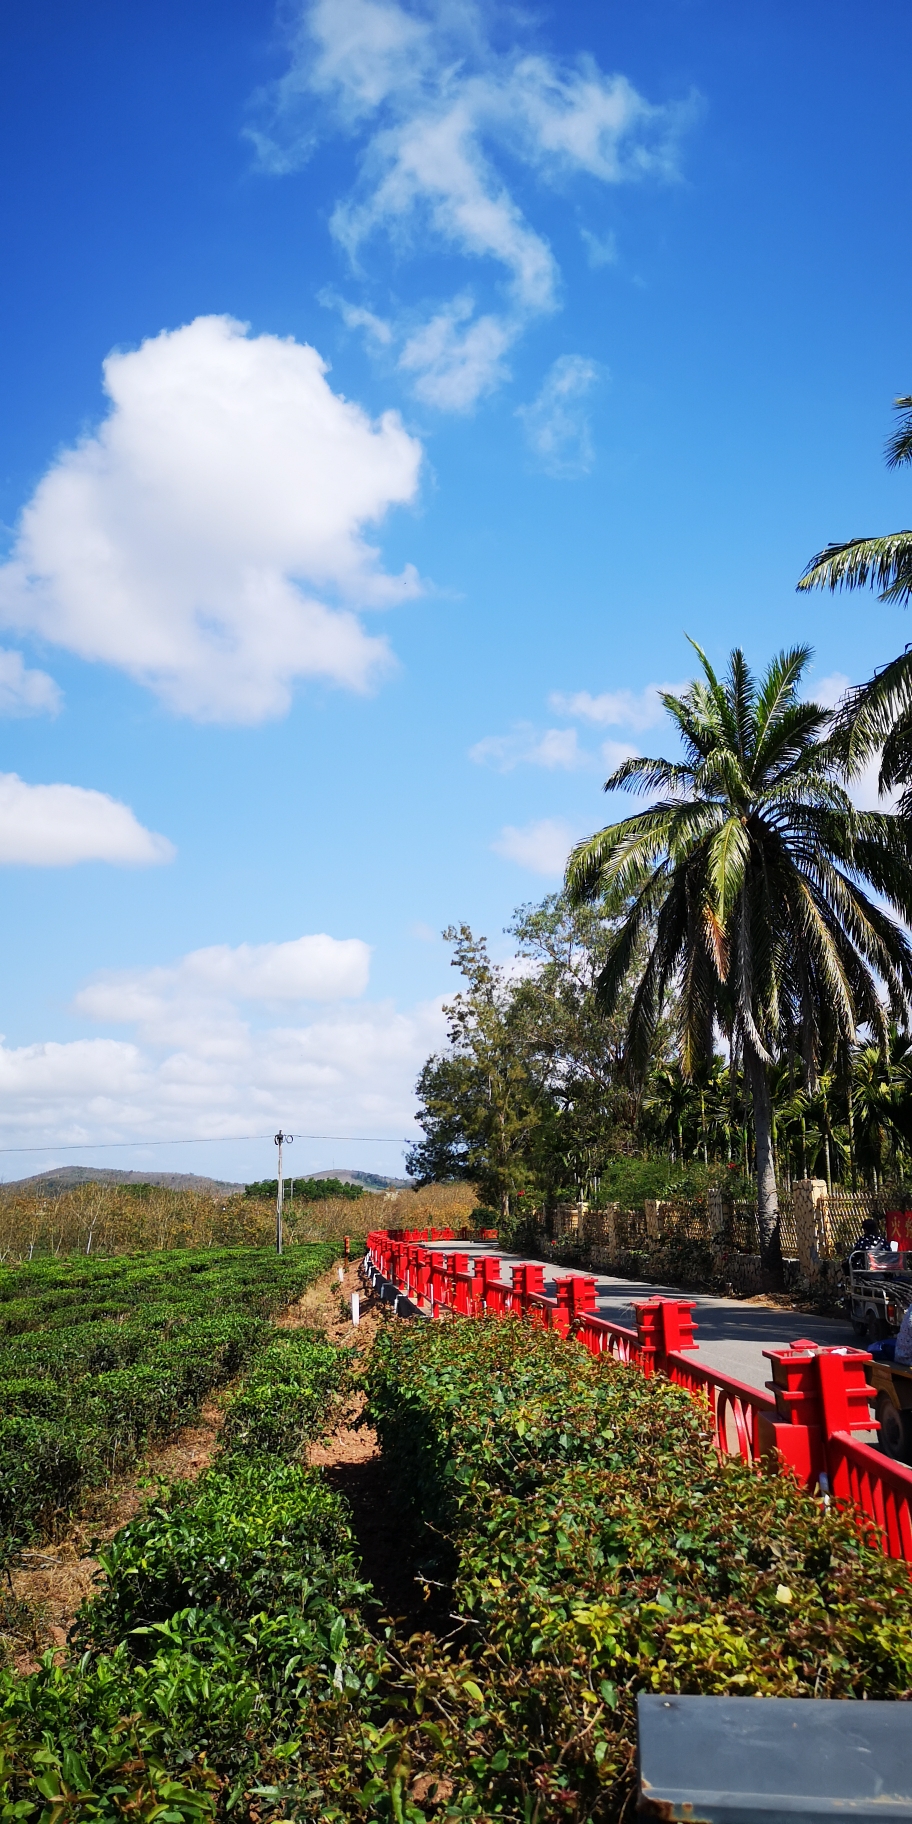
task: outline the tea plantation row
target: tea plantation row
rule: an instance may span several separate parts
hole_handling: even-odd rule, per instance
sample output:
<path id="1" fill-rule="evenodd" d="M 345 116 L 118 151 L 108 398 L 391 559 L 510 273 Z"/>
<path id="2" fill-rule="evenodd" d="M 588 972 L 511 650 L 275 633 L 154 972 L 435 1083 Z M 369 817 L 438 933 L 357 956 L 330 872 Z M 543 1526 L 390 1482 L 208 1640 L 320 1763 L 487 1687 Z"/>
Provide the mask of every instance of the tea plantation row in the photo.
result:
<path id="1" fill-rule="evenodd" d="M 907 1567 L 884 1559 L 849 1515 L 825 1510 L 787 1478 L 762 1476 L 739 1462 L 719 1462 L 702 1413 L 683 1391 L 517 1322 L 494 1320 L 398 1329 L 382 1337 L 372 1365 L 371 1410 L 401 1489 L 425 1521 L 426 1571 L 435 1580 L 455 1573 L 451 1607 L 464 1624 L 459 1665 L 412 1643 L 399 1691 L 422 1715 L 403 1727 L 400 1763 L 424 1793 L 435 1776 L 451 1807 L 479 1818 L 618 1818 L 631 1797 L 635 1751 L 635 1696 L 641 1690 L 866 1698 L 912 1698 L 912 1626 Z M 465 1663 L 473 1665 L 474 1715 L 453 1694 L 466 1690 Z M 430 1715 L 437 1726 L 433 1741 L 422 1721 Z"/>
<path id="2" fill-rule="evenodd" d="M 883 1559 L 847 1516 L 824 1510 L 787 1481 L 717 1460 L 700 1412 L 683 1392 L 508 1319 L 448 1325 L 386 1325 L 368 1371 L 369 1403 L 401 1506 L 403 1552 L 414 1552 L 438 1597 L 438 1635 L 405 1637 L 380 1611 L 362 1577 L 344 1503 L 302 1460 L 309 1442 L 331 1423 L 349 1379 L 348 1355 L 304 1332 L 273 1333 L 228 1409 L 222 1452 L 211 1471 L 126 1528 L 104 1556 L 105 1585 L 80 1618 L 74 1661 L 18 1679 L 0 1676 L 0 1815 L 46 1824 L 122 1819 L 194 1824 L 208 1817 L 420 1824 L 441 1818 L 540 1824 L 547 1818 L 618 1820 L 630 1800 L 638 1689 L 907 1698 L 912 1694 L 912 1634 L 905 1568 Z"/>
<path id="3" fill-rule="evenodd" d="M 146 1443 L 195 1418 L 206 1395 L 233 1378 L 270 1335 L 268 1316 L 301 1294 L 333 1261 L 332 1247 L 298 1248 L 280 1258 L 256 1249 L 182 1251 L 143 1258 L 51 1261 L 0 1273 L 0 1563 L 15 1549 L 51 1530 L 92 1488 L 129 1465 Z"/>
<path id="4" fill-rule="evenodd" d="M 126 1818 L 188 1824 L 211 1816 L 215 1804 L 232 1811 L 268 1752 L 276 1764 L 298 1752 L 297 1734 L 312 1707 L 341 1712 L 359 1683 L 353 1665 L 363 1627 L 356 1608 L 364 1593 L 340 1499 L 298 1461 L 309 1442 L 332 1418 L 347 1383 L 348 1356 L 309 1332 L 275 1332 L 229 1411 L 224 1447 L 215 1465 L 195 1486 L 177 1485 L 168 1500 L 128 1526 L 101 1556 L 105 1578 L 99 1598 L 80 1613 L 74 1660 L 61 1668 L 48 1653 L 40 1670 L 25 1679 L 0 1673 L 0 1817 L 41 1818 L 45 1824 Z"/>

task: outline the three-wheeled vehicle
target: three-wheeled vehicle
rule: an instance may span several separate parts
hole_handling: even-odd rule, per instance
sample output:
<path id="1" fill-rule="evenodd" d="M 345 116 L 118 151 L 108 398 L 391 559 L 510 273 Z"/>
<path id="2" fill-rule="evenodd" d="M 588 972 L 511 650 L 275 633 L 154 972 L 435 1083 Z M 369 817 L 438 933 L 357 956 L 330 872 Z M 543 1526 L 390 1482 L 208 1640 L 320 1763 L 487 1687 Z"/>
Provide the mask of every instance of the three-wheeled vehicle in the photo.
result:
<path id="1" fill-rule="evenodd" d="M 912 1251 L 878 1243 L 854 1248 L 843 1268 L 843 1303 L 855 1336 L 869 1344 L 895 1335 L 912 1300 Z"/>
<path id="2" fill-rule="evenodd" d="M 868 1375 L 876 1394 L 874 1417 L 878 1422 L 877 1447 L 891 1458 L 912 1464 L 912 1367 L 894 1362 L 895 1336 L 912 1301 L 912 1250 L 881 1244 L 855 1248 L 846 1260 L 843 1279 L 844 1303 L 855 1335 L 867 1345 L 873 1359 Z"/>

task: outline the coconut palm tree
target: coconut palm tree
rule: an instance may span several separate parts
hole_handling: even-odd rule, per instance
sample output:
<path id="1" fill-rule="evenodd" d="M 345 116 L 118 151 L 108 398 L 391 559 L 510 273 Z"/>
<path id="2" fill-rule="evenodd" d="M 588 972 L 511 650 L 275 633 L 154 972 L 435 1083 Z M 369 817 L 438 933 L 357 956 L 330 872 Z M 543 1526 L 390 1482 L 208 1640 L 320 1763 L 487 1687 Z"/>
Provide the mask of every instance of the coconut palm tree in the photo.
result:
<path id="1" fill-rule="evenodd" d="M 889 1009 L 900 1018 L 912 1000 L 912 946 L 881 900 L 904 916 L 912 907 L 912 863 L 896 816 L 856 811 L 838 777 L 839 759 L 829 742 L 830 716 L 820 705 L 800 700 L 799 687 L 811 655 L 805 646 L 778 655 L 758 683 L 739 649 L 731 654 L 728 675 L 720 680 L 698 646 L 702 675 L 681 695 L 662 694 L 684 749 L 682 759 L 626 759 L 604 786 L 659 796 L 658 801 L 578 844 L 567 863 L 567 888 L 575 904 L 601 898 L 613 916 L 624 910 L 596 984 L 605 1011 L 615 1007 L 628 981 L 635 985 L 626 1022 L 626 1061 L 633 1074 L 645 1070 L 662 1008 L 674 1006 L 682 1069 L 691 1078 L 711 1063 L 715 1033 L 720 1028 L 742 1060 L 753 1107 L 759 1227 L 764 1263 L 774 1271 L 780 1258 L 770 1082 L 772 1064 L 791 1047 L 801 1052 L 806 1087 L 815 1093 L 824 1064 L 864 1023 L 886 1044 Z"/>
<path id="2" fill-rule="evenodd" d="M 908 648 L 867 682 L 846 694 L 836 726 L 844 741 L 849 765 L 856 767 L 881 750 L 879 787 L 882 794 L 912 782 L 912 653 Z M 912 529 L 876 537 L 864 537 L 829 545 L 810 560 L 798 584 L 799 590 L 877 587 L 881 600 L 906 604 L 912 596 Z M 899 415 L 898 426 L 886 444 L 885 457 L 889 469 L 912 462 L 912 395 L 898 397 L 893 404 Z M 906 791 L 899 802 L 900 812 L 912 814 L 912 791 Z"/>

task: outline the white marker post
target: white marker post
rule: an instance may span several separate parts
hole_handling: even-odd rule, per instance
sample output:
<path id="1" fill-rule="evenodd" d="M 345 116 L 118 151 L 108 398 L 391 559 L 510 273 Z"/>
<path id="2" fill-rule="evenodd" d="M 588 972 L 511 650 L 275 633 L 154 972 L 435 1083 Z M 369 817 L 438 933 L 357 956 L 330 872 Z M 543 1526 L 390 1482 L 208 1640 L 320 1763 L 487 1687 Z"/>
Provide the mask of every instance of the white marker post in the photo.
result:
<path id="1" fill-rule="evenodd" d="M 351 1305 L 352 1323 L 356 1328 L 360 1322 L 360 1296 L 358 1292 L 352 1292 Z"/>

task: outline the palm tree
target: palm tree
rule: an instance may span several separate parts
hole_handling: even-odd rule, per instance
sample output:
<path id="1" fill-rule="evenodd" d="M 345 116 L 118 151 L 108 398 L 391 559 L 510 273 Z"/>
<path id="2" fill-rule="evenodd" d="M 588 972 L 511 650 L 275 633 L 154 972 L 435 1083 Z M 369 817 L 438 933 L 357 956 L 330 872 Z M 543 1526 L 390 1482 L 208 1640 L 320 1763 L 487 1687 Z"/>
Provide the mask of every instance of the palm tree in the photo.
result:
<path id="1" fill-rule="evenodd" d="M 758 684 L 738 649 L 723 681 L 697 646 L 703 675 L 681 696 L 662 694 L 683 745 L 682 760 L 628 758 L 604 786 L 662 795 L 648 808 L 602 830 L 575 848 L 567 866 L 567 888 L 574 904 L 601 898 L 612 916 L 623 911 L 595 986 L 606 1012 L 615 1008 L 628 980 L 635 984 L 626 1023 L 626 1063 L 635 1075 L 647 1068 L 654 1033 L 665 1005 L 674 1004 L 683 1072 L 691 1078 L 711 1063 L 715 1031 L 720 1028 L 742 1060 L 753 1107 L 759 1228 L 764 1263 L 775 1271 L 780 1260 L 777 1200 L 769 1071 L 790 1046 L 801 1053 L 806 1087 L 816 1093 L 822 1066 L 863 1022 L 886 1043 L 888 1024 L 879 985 L 895 1015 L 904 1013 L 912 997 L 912 948 L 903 930 L 861 883 L 903 915 L 912 905 L 912 865 L 895 816 L 857 811 L 836 776 L 840 761 L 829 742 L 829 712 L 798 694 L 811 653 L 805 646 L 778 655 Z"/>
<path id="2" fill-rule="evenodd" d="M 881 750 L 879 787 L 882 794 L 912 782 L 912 653 L 908 648 L 866 683 L 847 693 L 840 708 L 837 727 L 844 742 L 849 766 L 858 767 L 876 751 Z M 813 588 L 854 589 L 869 586 L 879 588 L 880 600 L 906 604 L 912 596 L 912 531 L 906 530 L 877 537 L 864 537 L 829 545 L 810 560 L 797 586 L 800 591 Z M 884 451 L 888 468 L 912 462 L 912 395 L 898 397 L 893 403 L 900 420 Z M 912 814 L 912 791 L 904 793 L 898 807 L 903 814 Z"/>

